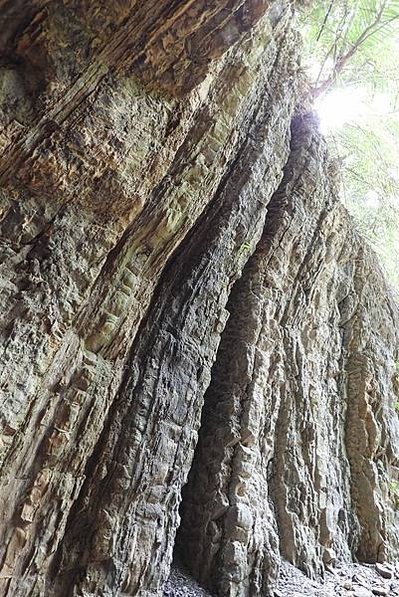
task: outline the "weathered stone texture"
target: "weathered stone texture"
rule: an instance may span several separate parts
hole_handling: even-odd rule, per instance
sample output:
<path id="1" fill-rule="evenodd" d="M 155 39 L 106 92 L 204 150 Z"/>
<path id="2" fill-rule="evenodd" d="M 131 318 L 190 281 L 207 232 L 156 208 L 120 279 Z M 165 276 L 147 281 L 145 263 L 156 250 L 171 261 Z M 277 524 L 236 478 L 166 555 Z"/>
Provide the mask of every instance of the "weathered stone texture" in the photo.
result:
<path id="1" fill-rule="evenodd" d="M 2 198 L 2 306 L 4 351 L 2 355 L 2 459 L 1 590 L 3 595 L 64 595 L 78 591 L 111 594 L 158 591 L 168 569 L 178 517 L 179 490 L 187 475 L 204 392 L 225 319 L 224 310 L 230 288 L 260 236 L 269 199 L 279 183 L 289 150 L 289 124 L 295 101 L 297 55 L 287 7 L 275 5 L 251 35 L 226 37 L 224 48 L 231 51 L 213 66 L 207 80 L 181 101 L 144 90 L 145 68 L 138 77 L 118 62 L 123 51 L 130 55 L 130 47 L 120 47 L 127 25 L 116 28 L 110 44 L 118 47 L 113 66 L 100 78 L 101 57 L 83 64 L 77 60 L 78 45 L 65 43 L 63 52 L 49 52 L 49 47 L 77 33 L 65 24 L 64 8 L 45 7 L 33 18 L 17 26 L 18 40 L 7 45 L 11 60 L 18 53 L 18 64 L 41 58 L 35 43 L 51 56 L 51 64 L 43 59 L 42 79 L 48 81 L 34 101 L 38 118 L 13 134 L 17 120 L 4 117 L 6 142 L 10 145 L 1 162 L 4 184 Z M 166 9 L 197 29 L 208 26 L 207 13 L 187 12 L 185 3 L 158 3 L 153 11 L 147 2 L 147 13 L 130 11 L 136 27 L 157 26 L 164 29 Z M 166 407 L 173 378 L 176 404 L 162 427 L 149 436 L 146 452 L 138 439 L 153 416 L 156 422 Z M 261 17 L 267 5 L 236 2 L 237 10 L 249 9 L 252 22 Z M 216 2 L 208 16 L 212 24 L 222 6 Z M 232 2 L 223 19 L 225 25 L 235 13 Z M 136 489 L 138 469 L 149 469 Z M 169 353 L 175 341 L 181 365 Z M 76 80 L 67 66 L 84 69 Z M 154 450 L 166 457 L 155 466 Z M 175 476 L 174 484 L 162 486 L 162 482 Z M 133 552 L 135 532 L 141 539 Z M 82 566 L 88 573 L 82 581 Z"/>
<path id="2" fill-rule="evenodd" d="M 178 542 L 196 576 L 221 595 L 262 595 L 277 576 L 281 555 L 312 576 L 333 560 L 356 557 L 363 561 L 377 561 L 396 554 L 399 536 L 397 505 L 398 449 L 397 391 L 398 307 L 374 256 L 355 232 L 346 210 L 336 201 L 337 191 L 329 171 L 328 155 L 312 114 L 294 119 L 292 149 L 281 186 L 271 201 L 263 235 L 241 278 L 232 291 L 227 308 L 230 314 L 212 373 L 212 381 L 206 395 L 199 441 L 189 481 L 183 493 L 183 519 Z"/>
<path id="3" fill-rule="evenodd" d="M 200 439 L 185 496 L 179 542 L 197 575 L 224 595 L 264 595 L 274 583 L 282 556 L 314 575 L 332 555 L 380 559 L 396 552 L 396 492 L 398 429 L 394 407 L 399 385 L 393 362 L 397 359 L 397 311 L 372 255 L 357 238 L 345 211 L 338 206 L 325 151 L 313 122 L 290 125 L 298 98 L 300 46 L 289 5 L 265 0 L 62 2 L 0 0 L 0 177 L 0 310 L 1 316 L 0 593 L 1 597 L 160 595 L 172 558 L 182 492 L 191 466 L 200 426 Z"/>

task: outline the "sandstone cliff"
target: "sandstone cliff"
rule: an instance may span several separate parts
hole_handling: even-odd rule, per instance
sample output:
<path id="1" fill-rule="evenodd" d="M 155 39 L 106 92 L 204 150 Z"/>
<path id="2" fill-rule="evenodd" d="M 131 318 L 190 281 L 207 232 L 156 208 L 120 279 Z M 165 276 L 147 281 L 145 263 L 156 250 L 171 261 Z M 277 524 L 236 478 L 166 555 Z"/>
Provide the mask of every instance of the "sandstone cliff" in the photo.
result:
<path id="1" fill-rule="evenodd" d="M 210 0 L 32 1 L 0 0 L 1 274 L 1 451 L 0 596 L 18 596 L 160 595 L 176 548 L 199 580 L 221 596 L 271 595 L 282 557 L 314 576 L 334 558 L 375 561 L 396 555 L 399 549 L 398 504 L 399 429 L 395 408 L 398 399 L 398 308 L 374 257 L 357 236 L 345 210 L 340 206 L 328 154 L 314 117 L 300 108 L 300 43 L 289 4 L 262 0 Z"/>

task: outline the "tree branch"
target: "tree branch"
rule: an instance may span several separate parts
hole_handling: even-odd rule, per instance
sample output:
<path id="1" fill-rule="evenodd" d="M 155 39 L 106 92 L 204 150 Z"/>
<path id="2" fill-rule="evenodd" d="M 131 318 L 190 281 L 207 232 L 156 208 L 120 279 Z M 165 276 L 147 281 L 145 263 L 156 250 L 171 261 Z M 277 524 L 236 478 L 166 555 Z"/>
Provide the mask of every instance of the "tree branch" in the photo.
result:
<path id="1" fill-rule="evenodd" d="M 373 22 L 365 28 L 365 29 L 347 52 L 341 55 L 335 64 L 331 74 L 324 82 L 314 88 L 311 92 L 311 97 L 313 100 L 327 91 L 336 81 L 338 77 L 345 68 L 348 62 L 364 43 L 367 39 L 394 21 L 399 18 L 399 15 L 395 15 L 389 19 L 382 22 L 381 21 L 386 5 L 387 1 L 385 0 L 381 5 Z M 322 65 L 326 64 L 327 57 Z M 331 52 L 331 48 L 327 55 L 328 56 Z"/>

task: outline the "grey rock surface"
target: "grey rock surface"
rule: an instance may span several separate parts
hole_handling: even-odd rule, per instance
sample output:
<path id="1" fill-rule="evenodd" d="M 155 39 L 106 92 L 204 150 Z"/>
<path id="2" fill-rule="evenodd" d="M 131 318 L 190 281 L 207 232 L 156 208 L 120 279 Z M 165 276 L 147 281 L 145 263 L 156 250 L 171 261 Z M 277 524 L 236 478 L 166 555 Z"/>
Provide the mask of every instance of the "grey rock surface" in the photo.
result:
<path id="1" fill-rule="evenodd" d="M 331 162 L 314 116 L 299 104 L 301 86 L 300 45 L 291 2 L 258 0 L 125 0 L 120 2 L 67 0 L 62 2 L 1 0 L 0 127 L 0 597 L 158 597 L 164 593 L 207 595 L 186 573 L 175 570 L 168 581 L 174 550 L 183 555 L 191 575 L 215 594 L 238 597 L 274 594 L 325 595 L 396 585 L 395 570 L 386 563 L 397 559 L 399 544 L 398 516 L 399 428 L 395 407 L 399 398 L 398 355 L 398 307 L 375 258 L 354 231 L 349 216 L 340 204 Z M 353 559 L 380 563 L 394 576 L 363 581 L 364 569 L 352 568 L 361 580 L 345 575 L 346 589 L 327 571 L 337 564 L 350 566 Z"/>
<path id="2" fill-rule="evenodd" d="M 187 561 L 197 577 L 222 595 L 262 595 L 277 577 L 281 556 L 311 576 L 321 574 L 330 560 L 349 561 L 354 557 L 373 562 L 395 555 L 398 543 L 396 499 L 391 479 L 397 474 L 398 422 L 394 409 L 397 398 L 395 358 L 398 342 L 398 307 L 374 257 L 357 236 L 343 207 L 336 201 L 337 191 L 329 171 L 325 144 L 311 115 L 294 119 L 290 156 L 281 186 L 269 204 L 264 235 L 231 294 L 227 308 L 230 314 L 221 342 L 205 400 L 198 446 L 183 499 L 182 522 L 179 538 Z"/>

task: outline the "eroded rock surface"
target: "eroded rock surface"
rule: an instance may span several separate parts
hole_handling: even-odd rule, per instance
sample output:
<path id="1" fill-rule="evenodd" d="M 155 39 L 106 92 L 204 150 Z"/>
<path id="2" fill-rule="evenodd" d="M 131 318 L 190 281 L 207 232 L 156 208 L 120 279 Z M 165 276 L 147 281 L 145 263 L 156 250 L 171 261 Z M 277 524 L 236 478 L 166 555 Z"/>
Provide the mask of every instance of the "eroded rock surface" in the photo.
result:
<path id="1" fill-rule="evenodd" d="M 199 441 L 188 485 L 184 491 L 181 548 L 197 577 L 223 595 L 262 595 L 268 579 L 277 578 L 281 555 L 311 576 L 322 572 L 324 565 L 357 557 L 362 561 L 377 561 L 396 554 L 399 535 L 395 480 L 398 470 L 397 373 L 395 363 L 398 340 L 398 309 L 374 257 L 355 234 L 350 217 L 339 203 L 324 144 L 311 115 L 294 119 L 291 152 L 281 187 L 271 200 L 263 236 L 232 292 L 227 307 L 230 315 L 212 372 L 212 380 L 206 396 Z"/>
<path id="2" fill-rule="evenodd" d="M 313 117 L 297 107 L 300 93 L 300 41 L 294 29 L 291 5 L 263 0 L 181 1 L 60 2 L 0 0 L 0 180 L 0 296 L 1 314 L 0 593 L 1 597 L 161 595 L 172 561 L 183 487 L 192 468 L 182 507 L 183 521 L 177 540 L 194 575 L 213 590 L 228 596 L 267 594 L 276 584 L 281 556 L 314 577 L 335 559 L 384 560 L 397 554 L 397 475 L 399 439 L 395 409 L 399 384 L 396 371 L 398 311 L 372 253 L 360 242 L 344 209 L 339 206 L 328 156 Z"/>

